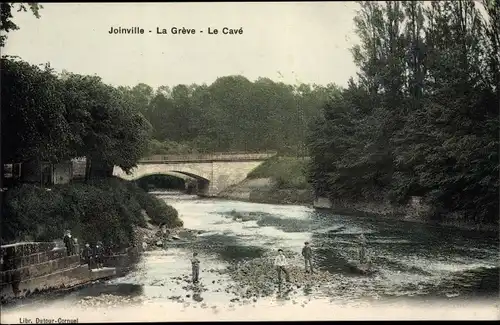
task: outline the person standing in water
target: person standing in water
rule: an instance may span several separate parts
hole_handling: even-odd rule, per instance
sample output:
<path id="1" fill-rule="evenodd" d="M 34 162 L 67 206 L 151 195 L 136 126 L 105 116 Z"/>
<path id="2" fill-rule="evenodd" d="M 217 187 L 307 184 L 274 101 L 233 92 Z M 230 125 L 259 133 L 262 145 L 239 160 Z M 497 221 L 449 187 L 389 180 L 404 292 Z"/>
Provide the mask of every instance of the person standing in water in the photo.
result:
<path id="1" fill-rule="evenodd" d="M 362 264 L 366 263 L 367 261 L 367 251 L 366 253 L 367 240 L 363 233 L 358 236 L 358 244 L 359 246 L 358 251 L 359 263 Z"/>
<path id="2" fill-rule="evenodd" d="M 198 253 L 194 252 L 191 260 L 192 268 L 192 280 L 193 284 L 195 284 L 199 282 L 199 274 L 200 262 L 198 258 L 197 257 Z"/>
<path id="3" fill-rule="evenodd" d="M 308 273 L 310 269 L 311 274 L 312 273 L 314 273 L 312 263 L 312 250 L 309 244 L 309 242 L 305 242 L 305 245 L 302 250 L 302 256 L 304 257 L 305 265 L 305 272 Z M 308 270 L 308 266 L 309 266 L 309 270 Z"/>
<path id="4" fill-rule="evenodd" d="M 281 283 L 281 273 L 284 272 L 286 277 L 286 281 L 290 283 L 290 279 L 288 271 L 286 270 L 287 262 L 286 258 L 283 253 L 283 249 L 278 249 L 278 255 L 275 259 L 275 266 L 277 267 L 278 279 L 279 283 Z"/>

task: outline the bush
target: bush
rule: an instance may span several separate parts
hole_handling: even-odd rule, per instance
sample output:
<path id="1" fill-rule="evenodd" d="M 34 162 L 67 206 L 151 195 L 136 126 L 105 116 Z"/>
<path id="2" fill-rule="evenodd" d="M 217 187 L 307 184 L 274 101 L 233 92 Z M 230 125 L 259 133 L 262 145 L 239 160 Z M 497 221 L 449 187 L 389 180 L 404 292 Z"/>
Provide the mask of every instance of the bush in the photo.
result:
<path id="1" fill-rule="evenodd" d="M 126 182 L 129 191 L 133 193 L 140 206 L 144 209 L 151 220 L 151 223 L 158 225 L 162 225 L 164 224 L 168 227 L 178 227 L 183 225 L 182 221 L 178 217 L 178 212 L 174 208 L 167 204 L 162 200 L 148 193 L 134 183 L 130 182 Z"/>
<path id="2" fill-rule="evenodd" d="M 130 245 L 133 238 L 133 225 L 146 226 L 146 221 L 142 213 L 144 209 L 151 219 L 152 223 L 157 225 L 166 224 L 169 228 L 182 225 L 176 210 L 159 199 L 147 193 L 138 187 L 134 183 L 116 178 L 95 181 L 90 184 L 70 184 L 54 186 L 50 191 L 34 185 L 23 184 L 7 191 L 2 209 L 1 232 L 2 239 L 7 242 L 18 240 L 49 241 L 62 237 L 65 229 L 71 229 L 75 237 L 81 241 L 94 243 L 98 240 L 105 242 L 112 242 L 121 245 Z"/>

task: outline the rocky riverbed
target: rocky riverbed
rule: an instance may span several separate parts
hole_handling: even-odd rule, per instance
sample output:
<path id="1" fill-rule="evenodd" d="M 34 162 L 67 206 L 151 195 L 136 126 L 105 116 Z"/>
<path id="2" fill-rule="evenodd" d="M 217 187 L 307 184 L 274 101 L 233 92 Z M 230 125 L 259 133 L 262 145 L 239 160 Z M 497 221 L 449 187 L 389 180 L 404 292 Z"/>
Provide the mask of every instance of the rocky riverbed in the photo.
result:
<path id="1" fill-rule="evenodd" d="M 315 211 L 301 206 L 269 205 L 169 195 L 164 198 L 180 212 L 185 228 L 170 229 L 166 234 L 153 227 L 137 232 L 140 243 L 146 241 L 147 247 L 136 267 L 125 276 L 81 289 L 50 302 L 32 304 L 32 312 L 26 305 L 18 309 L 2 309 L 2 322 L 16 322 L 29 315 L 56 314 L 80 315 L 78 321 L 155 321 L 210 320 L 319 320 L 362 319 L 498 319 L 498 304 L 493 300 L 498 298 L 498 246 L 491 243 L 492 239 L 455 230 L 430 227 L 419 224 L 365 217 L 355 218 Z M 356 258 L 355 240 L 359 233 L 365 233 L 369 240 L 370 255 L 373 259 L 374 273 L 366 275 L 360 274 L 352 266 L 352 260 Z M 283 248 L 288 259 L 291 282 L 279 285 L 273 261 L 278 248 Z M 316 274 L 306 274 L 300 252 L 304 241 L 312 242 Z M 191 283 L 191 257 L 195 250 L 201 262 L 200 282 L 197 286 Z"/>
<path id="2" fill-rule="evenodd" d="M 289 262 L 290 283 L 279 284 L 273 262 L 275 253 L 269 252 L 258 258 L 222 262 L 208 252 L 201 250 L 199 238 L 204 232 L 182 228 L 171 233 L 179 239 L 171 239 L 166 249 L 154 246 L 154 238 L 151 238 L 151 246 L 144 254 L 135 271 L 122 278 L 94 284 L 85 289 L 68 294 L 63 300 L 74 303 L 70 307 L 89 312 L 100 310 L 109 311 L 135 307 L 140 309 L 153 304 L 178 305 L 181 311 L 204 309 L 214 314 L 250 307 L 255 308 L 285 304 L 305 310 L 321 301 L 340 306 L 359 307 L 381 302 L 383 296 L 426 296 L 432 288 L 424 284 L 404 289 L 391 287 L 382 273 L 369 276 L 354 275 L 349 276 L 320 269 L 311 274 L 305 272 L 301 257 L 296 252 L 284 249 Z M 193 286 L 191 279 L 190 256 L 193 250 L 200 251 L 201 268 L 200 283 Z M 451 300 L 459 298 L 453 291 L 453 285 L 444 298 Z M 44 305 L 50 305 L 49 301 L 44 301 Z"/>

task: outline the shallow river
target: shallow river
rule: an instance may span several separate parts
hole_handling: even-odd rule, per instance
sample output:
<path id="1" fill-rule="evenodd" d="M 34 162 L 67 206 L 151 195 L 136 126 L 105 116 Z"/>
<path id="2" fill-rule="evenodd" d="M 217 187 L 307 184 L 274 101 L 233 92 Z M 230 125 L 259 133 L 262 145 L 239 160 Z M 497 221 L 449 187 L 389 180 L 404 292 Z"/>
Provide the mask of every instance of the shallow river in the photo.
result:
<path id="1" fill-rule="evenodd" d="M 193 242 L 172 242 L 166 250 L 158 249 L 145 253 L 135 270 L 125 277 L 102 283 L 53 299 L 34 302 L 6 310 L 1 321 L 18 322 L 20 317 L 39 318 L 77 318 L 81 321 L 122 321 L 145 320 L 158 321 L 181 320 L 223 320 L 393 319 L 499 319 L 499 236 L 408 222 L 362 217 L 346 217 L 301 206 L 259 204 L 224 200 L 204 199 L 170 192 L 157 194 L 178 210 L 185 227 L 200 232 Z M 368 252 L 374 266 L 374 273 L 370 275 L 358 275 L 351 266 L 357 255 L 355 239 L 361 232 L 368 238 Z M 289 257 L 292 282 L 283 287 L 277 284 L 275 272 L 270 266 L 278 248 L 282 248 Z M 314 266 L 320 272 L 313 276 L 305 275 L 299 254 L 305 241 L 311 242 L 314 253 Z M 201 285 L 194 287 L 189 283 L 190 266 L 189 259 L 193 251 L 198 251 L 201 262 Z"/>

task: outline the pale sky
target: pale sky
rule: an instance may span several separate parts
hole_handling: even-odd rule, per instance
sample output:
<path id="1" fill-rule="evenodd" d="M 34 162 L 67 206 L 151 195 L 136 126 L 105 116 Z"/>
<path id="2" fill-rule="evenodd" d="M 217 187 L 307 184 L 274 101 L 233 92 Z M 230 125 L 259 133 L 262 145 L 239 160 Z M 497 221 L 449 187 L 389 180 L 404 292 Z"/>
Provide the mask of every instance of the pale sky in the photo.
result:
<path id="1" fill-rule="evenodd" d="M 31 13 L 14 13 L 14 19 L 20 30 L 9 32 L 7 43 L 1 54 L 16 55 L 33 64 L 50 62 L 51 66 L 59 71 L 63 69 L 80 74 L 98 74 L 107 84 L 133 86 L 141 82 L 156 88 L 165 85 L 212 83 L 217 77 L 240 74 L 253 81 L 259 77 L 268 77 L 275 81 L 346 85 L 348 78 L 357 73 L 349 49 L 357 40 L 354 31 L 353 18 L 358 5 L 352 2 L 224 3 L 205 3 L 44 3 L 40 19 L 36 19 Z M 170 31 L 172 27 L 183 27 L 196 29 L 195 35 L 156 35 L 156 27 Z M 144 35 L 108 34 L 111 27 L 131 28 L 136 26 L 145 29 Z M 222 27 L 243 29 L 243 35 L 222 35 Z M 208 35 L 208 27 L 219 29 L 219 35 Z"/>

